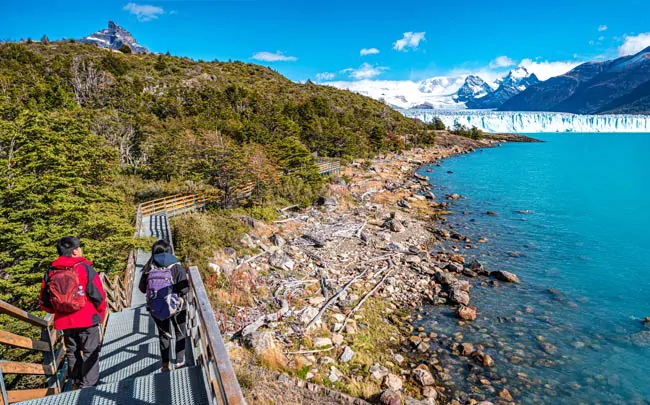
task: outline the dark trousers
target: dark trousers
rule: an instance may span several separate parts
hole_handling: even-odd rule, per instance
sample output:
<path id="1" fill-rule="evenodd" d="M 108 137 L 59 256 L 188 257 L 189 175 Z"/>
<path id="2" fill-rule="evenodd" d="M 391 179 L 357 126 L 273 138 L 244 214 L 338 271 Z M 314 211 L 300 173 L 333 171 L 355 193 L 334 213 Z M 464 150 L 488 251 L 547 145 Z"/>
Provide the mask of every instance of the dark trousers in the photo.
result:
<path id="1" fill-rule="evenodd" d="M 176 314 L 176 315 L 164 320 L 160 320 L 153 318 L 157 326 L 160 346 L 160 350 L 163 363 L 169 363 L 170 359 L 170 344 L 172 337 L 172 328 L 175 335 L 175 363 L 183 363 L 185 360 L 185 352 L 187 332 L 186 326 L 187 314 L 187 310 L 185 309 Z"/>
<path id="2" fill-rule="evenodd" d="M 79 388 L 93 387 L 97 385 L 99 377 L 100 332 L 99 325 L 87 328 L 77 328 L 64 330 L 64 341 L 66 348 L 66 358 L 68 362 L 68 377 L 77 382 Z"/>

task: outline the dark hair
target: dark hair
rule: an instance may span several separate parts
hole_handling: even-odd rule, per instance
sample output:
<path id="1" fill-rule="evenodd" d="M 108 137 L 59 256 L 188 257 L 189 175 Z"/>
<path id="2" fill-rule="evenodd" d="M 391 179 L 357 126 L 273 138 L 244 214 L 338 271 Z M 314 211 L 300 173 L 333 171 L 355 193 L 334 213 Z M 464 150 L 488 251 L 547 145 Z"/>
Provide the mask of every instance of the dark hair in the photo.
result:
<path id="1" fill-rule="evenodd" d="M 172 253 L 172 249 L 170 244 L 166 241 L 161 239 L 155 242 L 152 247 L 152 254 L 154 255 L 164 253 Z"/>
<path id="2" fill-rule="evenodd" d="M 81 245 L 80 241 L 77 237 L 71 236 L 65 236 L 60 239 L 57 243 L 57 253 L 61 256 L 71 257 L 74 250 L 82 246 Z"/>

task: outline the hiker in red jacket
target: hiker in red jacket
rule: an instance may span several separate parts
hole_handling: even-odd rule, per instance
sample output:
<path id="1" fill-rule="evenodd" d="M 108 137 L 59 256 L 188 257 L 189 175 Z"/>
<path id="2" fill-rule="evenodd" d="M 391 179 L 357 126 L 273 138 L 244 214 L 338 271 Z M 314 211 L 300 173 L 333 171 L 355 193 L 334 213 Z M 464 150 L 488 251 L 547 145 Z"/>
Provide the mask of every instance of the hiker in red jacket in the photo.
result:
<path id="1" fill-rule="evenodd" d="M 58 258 L 52 263 L 52 267 L 43 278 L 39 301 L 40 306 L 44 311 L 54 314 L 54 328 L 63 331 L 68 365 L 68 377 L 73 379 L 73 384 L 81 388 L 91 387 L 97 385 L 99 377 L 100 325 L 104 318 L 106 307 L 106 295 L 100 277 L 92 267 L 92 263 L 83 257 L 81 243 L 77 237 L 67 236 L 60 239 L 57 244 Z"/>

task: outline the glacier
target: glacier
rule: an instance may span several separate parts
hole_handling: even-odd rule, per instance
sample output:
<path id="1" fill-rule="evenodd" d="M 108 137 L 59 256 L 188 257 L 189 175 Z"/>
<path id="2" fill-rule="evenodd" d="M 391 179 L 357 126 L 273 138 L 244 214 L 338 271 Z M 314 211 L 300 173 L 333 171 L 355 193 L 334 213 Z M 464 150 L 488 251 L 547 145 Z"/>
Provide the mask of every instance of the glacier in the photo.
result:
<path id="1" fill-rule="evenodd" d="M 464 110 L 460 111 L 425 109 L 401 109 L 401 113 L 410 118 L 416 118 L 428 123 L 433 121 L 434 117 L 439 117 L 448 128 L 452 127 L 458 123 L 470 127 L 475 126 L 488 133 L 530 133 L 553 132 L 646 132 L 650 133 L 650 115 L 581 115 L 568 113 L 548 112 L 520 112 L 485 110 Z"/>

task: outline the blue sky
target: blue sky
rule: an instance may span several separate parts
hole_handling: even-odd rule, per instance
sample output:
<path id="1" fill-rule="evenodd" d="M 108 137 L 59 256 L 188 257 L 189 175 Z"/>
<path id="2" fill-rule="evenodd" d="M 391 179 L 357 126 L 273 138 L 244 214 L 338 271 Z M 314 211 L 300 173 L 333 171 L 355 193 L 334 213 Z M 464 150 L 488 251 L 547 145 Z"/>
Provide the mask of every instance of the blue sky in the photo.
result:
<path id="1" fill-rule="evenodd" d="M 544 2 L 531 2 L 502 0 L 428 1 L 413 0 L 408 2 L 358 0 L 317 2 L 307 1 L 205 0 L 179 1 L 28 1 L 2 0 L 0 7 L 0 39 L 40 38 L 45 33 L 50 39 L 82 37 L 105 27 L 111 18 L 132 33 L 139 42 L 155 52 L 164 52 L 206 60 L 240 60 L 268 65 L 294 80 L 316 79 L 345 80 L 370 79 L 417 80 L 432 76 L 474 72 L 494 75 L 520 63 L 541 76 L 555 74 L 585 60 L 610 58 L 650 45 L 650 21 L 647 17 L 649 8 L 647 0 L 619 0 L 614 4 L 600 0 L 548 0 Z M 374 50 L 362 56 L 361 49 Z"/>

